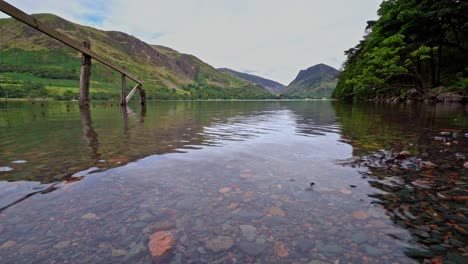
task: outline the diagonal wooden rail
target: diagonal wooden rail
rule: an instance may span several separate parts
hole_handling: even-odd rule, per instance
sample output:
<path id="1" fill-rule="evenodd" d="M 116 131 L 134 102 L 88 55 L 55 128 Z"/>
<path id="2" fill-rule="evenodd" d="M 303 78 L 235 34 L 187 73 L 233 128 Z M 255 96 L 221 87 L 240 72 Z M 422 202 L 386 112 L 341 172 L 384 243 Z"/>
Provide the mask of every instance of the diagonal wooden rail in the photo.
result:
<path id="1" fill-rule="evenodd" d="M 29 15 L 8 3 L 2 0 L 0 0 L 0 11 L 24 23 L 69 46 L 70 47 L 79 51 L 83 54 L 82 65 L 80 80 L 80 105 L 85 104 L 89 104 L 88 93 L 89 95 L 89 82 L 91 66 L 91 58 L 96 60 L 121 73 L 122 77 L 122 93 L 121 104 L 124 105 L 131 99 L 126 97 L 125 77 L 128 77 L 137 83 L 136 87 L 140 90 L 141 102 L 143 104 L 145 103 L 144 92 L 142 86 L 142 82 L 140 79 L 128 72 L 123 68 L 97 54 L 91 50 L 90 43 L 86 42 L 81 43 L 68 37 L 65 35 L 47 26 L 33 17 Z M 136 92 L 133 92 L 132 95 Z"/>

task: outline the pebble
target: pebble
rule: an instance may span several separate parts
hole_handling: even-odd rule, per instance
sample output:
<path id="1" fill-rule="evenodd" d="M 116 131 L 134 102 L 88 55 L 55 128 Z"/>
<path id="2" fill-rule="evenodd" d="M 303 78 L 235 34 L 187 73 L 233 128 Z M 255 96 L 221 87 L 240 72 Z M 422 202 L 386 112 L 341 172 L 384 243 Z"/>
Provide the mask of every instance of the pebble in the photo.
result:
<path id="1" fill-rule="evenodd" d="M 285 216 L 285 214 L 283 210 L 281 208 L 277 207 L 271 207 L 267 212 L 269 215 L 274 216 Z"/>
<path id="2" fill-rule="evenodd" d="M 370 255 L 370 256 L 374 256 L 374 257 L 378 256 L 382 254 L 381 250 L 373 246 L 367 245 L 365 247 L 366 253 Z"/>
<path id="3" fill-rule="evenodd" d="M 340 192 L 346 195 L 349 195 L 353 193 L 353 192 L 347 189 L 344 189 L 344 188 L 340 190 Z"/>
<path id="4" fill-rule="evenodd" d="M 241 220 L 248 221 L 259 218 L 263 216 L 263 214 L 257 211 L 248 209 L 242 209 L 242 207 L 238 213 L 238 216 Z"/>
<path id="5" fill-rule="evenodd" d="M 229 187 L 224 187 L 220 189 L 219 190 L 218 192 L 222 194 L 225 194 L 231 191 L 233 189 Z"/>
<path id="6" fill-rule="evenodd" d="M 368 239 L 368 237 L 366 233 L 364 232 L 358 232 L 360 233 L 356 233 L 352 235 L 352 240 L 358 244 L 361 244 L 367 241 Z"/>
<path id="7" fill-rule="evenodd" d="M 83 214 L 82 218 L 88 220 L 94 220 L 98 219 L 97 215 L 93 213 L 88 213 L 84 215 Z"/>
<path id="8" fill-rule="evenodd" d="M 11 247 L 17 244 L 15 243 L 17 242 L 10 240 L 5 242 L 0 246 L 0 250 L 2 249 L 6 249 Z"/>
<path id="9" fill-rule="evenodd" d="M 176 207 L 177 209 L 188 210 L 193 209 L 194 207 L 195 202 L 194 201 L 192 198 L 185 198 L 177 202 Z"/>
<path id="10" fill-rule="evenodd" d="M 58 249 L 62 249 L 67 247 L 71 244 L 70 243 L 69 241 L 62 241 L 53 246 L 53 248 Z"/>
<path id="11" fill-rule="evenodd" d="M 125 256 L 129 253 L 125 250 L 121 249 L 112 249 L 112 256 L 114 257 L 118 257 Z"/>
<path id="12" fill-rule="evenodd" d="M 426 169 L 430 169 L 437 168 L 438 166 L 432 162 L 430 161 L 426 161 L 428 162 L 423 162 L 422 165 L 422 167 Z"/>
<path id="13" fill-rule="evenodd" d="M 128 254 L 128 256 L 131 256 L 136 255 L 146 250 L 145 246 L 143 242 L 141 242 L 137 244 L 136 242 L 132 242 L 130 245 L 130 250 Z"/>
<path id="14" fill-rule="evenodd" d="M 363 211 L 354 211 L 356 212 L 352 212 L 354 213 L 352 214 L 354 218 L 361 220 L 365 220 L 365 219 L 369 218 L 369 216 L 367 212 Z"/>
<path id="15" fill-rule="evenodd" d="M 240 250 L 247 254 L 251 256 L 257 256 L 261 254 L 265 249 L 266 248 L 266 244 L 262 243 L 251 242 L 247 241 L 242 241 L 235 245 L 240 249 Z"/>
<path id="16" fill-rule="evenodd" d="M 401 151 L 401 152 L 397 154 L 396 158 L 399 159 L 403 159 L 410 156 L 411 154 L 410 152 L 406 151 Z"/>
<path id="17" fill-rule="evenodd" d="M 320 260 L 312 260 L 312 261 L 307 264 L 328 264 L 330 263 Z"/>
<path id="18" fill-rule="evenodd" d="M 337 244 L 331 243 L 332 244 L 327 244 L 320 247 L 319 246 L 319 251 L 323 252 L 326 255 L 330 257 L 333 256 L 338 256 L 342 254 L 344 250 L 342 247 Z"/>
<path id="19" fill-rule="evenodd" d="M 289 255 L 289 251 L 285 244 L 280 242 L 278 242 L 277 244 L 276 242 L 274 249 L 277 256 L 282 257 L 287 257 Z"/>
<path id="20" fill-rule="evenodd" d="M 199 253 L 203 255 L 207 253 L 205 249 L 202 247 L 198 247 L 197 250 Z"/>
<path id="21" fill-rule="evenodd" d="M 215 238 L 208 241 L 206 245 L 206 248 L 216 253 L 219 252 L 228 250 L 233 246 L 234 242 L 232 238 L 231 237 L 223 236 L 219 236 Z"/>
<path id="22" fill-rule="evenodd" d="M 238 226 L 240 227 L 243 237 L 248 241 L 254 241 L 256 238 L 256 234 L 257 230 L 254 226 L 248 225 L 242 225 Z"/>
<path id="23" fill-rule="evenodd" d="M 148 248 L 151 254 L 151 255 L 156 262 L 161 261 L 165 255 L 169 253 L 172 249 L 174 244 L 175 244 L 175 240 L 171 233 L 170 233 L 166 231 L 158 231 L 150 236 L 148 244 Z"/>
<path id="24" fill-rule="evenodd" d="M 304 253 L 306 253 L 315 246 L 315 240 L 309 239 L 302 239 L 298 241 L 298 246 L 300 251 Z"/>

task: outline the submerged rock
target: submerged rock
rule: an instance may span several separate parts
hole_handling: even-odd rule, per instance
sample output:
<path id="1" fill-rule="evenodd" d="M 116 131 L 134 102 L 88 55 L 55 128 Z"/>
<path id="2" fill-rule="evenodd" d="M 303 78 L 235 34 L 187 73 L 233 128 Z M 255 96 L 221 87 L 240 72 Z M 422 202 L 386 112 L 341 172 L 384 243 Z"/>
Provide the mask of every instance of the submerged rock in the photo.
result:
<path id="1" fill-rule="evenodd" d="M 378 256 L 382 254 L 381 250 L 373 246 L 367 245 L 366 244 L 365 249 L 367 254 L 371 256 Z"/>
<path id="2" fill-rule="evenodd" d="M 287 257 L 289 255 L 289 251 L 285 244 L 281 243 L 276 243 L 274 249 L 277 256 L 282 257 Z"/>
<path id="3" fill-rule="evenodd" d="M 98 219 L 97 215 L 93 213 L 86 213 L 86 214 L 82 216 L 82 219 L 90 220 L 94 220 Z"/>
<path id="4" fill-rule="evenodd" d="M 128 251 L 121 249 L 112 249 L 112 255 L 113 257 L 117 257 L 126 256 L 128 253 Z"/>
<path id="5" fill-rule="evenodd" d="M 158 263 L 163 262 L 168 254 L 172 249 L 176 241 L 175 240 L 171 233 L 170 233 L 166 231 L 158 231 L 150 236 L 148 244 L 148 248 L 150 252 L 154 262 Z"/>
<path id="6" fill-rule="evenodd" d="M 356 212 L 352 212 L 354 213 L 352 214 L 354 218 L 361 220 L 365 220 L 365 219 L 369 218 L 369 216 L 367 212 L 363 211 L 354 211 Z"/>
<path id="7" fill-rule="evenodd" d="M 368 237 L 366 233 L 364 232 L 358 232 L 360 233 L 356 233 L 352 235 L 352 240 L 358 244 L 361 244 L 367 241 L 368 239 Z"/>
<path id="8" fill-rule="evenodd" d="M 261 254 L 265 249 L 266 248 L 266 244 L 265 243 L 261 243 L 245 241 L 240 241 L 236 246 L 242 251 L 247 254 L 251 256 L 257 256 Z"/>
<path id="9" fill-rule="evenodd" d="M 233 189 L 229 187 L 224 187 L 220 189 L 219 190 L 218 192 L 222 194 L 225 194 L 231 191 Z"/>
<path id="10" fill-rule="evenodd" d="M 257 229 L 253 226 L 249 225 L 242 225 L 238 226 L 240 227 L 243 237 L 248 241 L 251 241 L 255 240 L 256 236 Z"/>
<path id="11" fill-rule="evenodd" d="M 206 245 L 206 248 L 216 253 L 219 252 L 228 250 L 233 246 L 234 242 L 232 238 L 231 237 L 223 236 L 219 236 L 215 238 L 208 241 Z"/>
<path id="12" fill-rule="evenodd" d="M 281 208 L 277 207 L 272 207 L 266 212 L 270 215 L 275 216 L 285 216 L 285 214 L 283 210 Z"/>
<path id="13" fill-rule="evenodd" d="M 239 219 L 240 218 L 242 220 L 248 221 L 259 218 L 263 216 L 263 214 L 257 211 L 249 209 L 243 209 L 241 208 L 237 215 Z"/>
<path id="14" fill-rule="evenodd" d="M 299 250 L 304 253 L 306 253 L 315 246 L 315 241 L 311 239 L 301 239 L 303 240 L 299 240 L 298 243 Z"/>
<path id="15" fill-rule="evenodd" d="M 337 244 L 331 243 L 332 244 L 327 244 L 320 247 L 319 246 L 319 251 L 323 252 L 326 255 L 330 257 L 333 256 L 337 256 L 342 254 L 344 250 L 342 247 Z"/>

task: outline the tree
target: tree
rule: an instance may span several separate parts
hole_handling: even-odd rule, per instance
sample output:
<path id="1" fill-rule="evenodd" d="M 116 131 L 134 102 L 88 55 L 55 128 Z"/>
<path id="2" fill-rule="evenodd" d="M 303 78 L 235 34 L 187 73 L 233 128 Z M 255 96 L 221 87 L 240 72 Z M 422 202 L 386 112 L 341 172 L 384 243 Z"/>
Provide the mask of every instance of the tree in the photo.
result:
<path id="1" fill-rule="evenodd" d="M 333 95 L 336 98 L 367 98 L 384 94 L 405 94 L 406 90 L 414 88 L 422 96 L 428 93 L 430 89 L 440 85 L 455 86 L 466 82 L 460 81 L 466 78 L 468 73 L 465 69 L 468 63 L 468 19 L 466 15 L 468 11 L 468 2 L 455 0 L 387 0 L 382 2 L 378 12 L 379 20 L 368 22 L 364 39 L 353 48 L 346 51 L 347 59 L 343 67 L 344 71 L 340 74 L 338 84 Z"/>

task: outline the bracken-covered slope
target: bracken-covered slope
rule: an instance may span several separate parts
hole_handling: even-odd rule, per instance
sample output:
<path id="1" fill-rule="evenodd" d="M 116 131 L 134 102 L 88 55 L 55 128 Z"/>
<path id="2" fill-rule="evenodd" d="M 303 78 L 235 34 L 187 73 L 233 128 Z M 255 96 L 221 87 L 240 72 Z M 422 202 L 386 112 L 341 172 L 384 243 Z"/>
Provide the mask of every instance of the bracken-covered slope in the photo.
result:
<path id="1" fill-rule="evenodd" d="M 234 76 L 220 72 L 192 55 L 182 54 L 172 49 L 148 44 L 131 35 L 115 31 L 105 31 L 94 28 L 76 24 L 51 14 L 37 14 L 33 16 L 43 23 L 80 42 L 85 40 L 90 42 L 94 51 L 111 61 L 126 68 L 130 72 L 143 80 L 149 99 L 199 99 L 222 98 L 266 98 L 272 96 L 267 90 Z M 0 19 L 2 41 L 0 54 L 2 62 L 0 66 L 0 84 L 4 93 L 9 86 L 10 94 L 25 88 L 24 97 L 28 96 L 28 88 L 21 84 L 28 83 L 37 83 L 45 85 L 50 95 L 59 96 L 67 92 L 77 93 L 77 87 L 79 76 L 80 54 L 76 51 L 26 25 L 11 18 Z M 105 97 L 118 95 L 118 90 L 120 77 L 118 73 L 97 62 L 93 62 L 91 90 L 91 96 L 99 95 Z M 19 87 L 13 92 L 14 85 Z"/>
<path id="2" fill-rule="evenodd" d="M 295 80 L 290 83 L 286 88 L 283 94 L 291 97 L 310 98 L 326 98 L 330 97 L 337 84 L 337 76 L 340 72 L 340 71 L 330 66 L 323 64 L 319 64 L 309 68 L 305 70 L 301 70 Z"/>
<path id="3" fill-rule="evenodd" d="M 250 74 L 240 72 L 232 70 L 233 69 L 223 68 L 219 68 L 218 70 L 222 72 L 227 73 L 232 75 L 246 80 L 257 84 L 262 86 L 271 92 L 277 94 L 281 94 L 279 93 L 283 92 L 286 87 L 286 86 L 282 84 L 275 81 L 258 76 Z"/>

